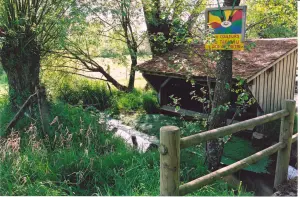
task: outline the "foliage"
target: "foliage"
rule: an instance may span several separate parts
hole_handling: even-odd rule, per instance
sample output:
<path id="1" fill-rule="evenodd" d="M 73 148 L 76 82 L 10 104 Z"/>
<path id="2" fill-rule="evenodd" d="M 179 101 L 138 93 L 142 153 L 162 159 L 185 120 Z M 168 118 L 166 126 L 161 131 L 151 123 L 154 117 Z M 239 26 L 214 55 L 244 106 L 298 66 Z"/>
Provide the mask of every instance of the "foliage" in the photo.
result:
<path id="1" fill-rule="evenodd" d="M 4 71 L 2 66 L 0 62 L 0 84 L 2 85 L 6 85 L 8 82 L 7 76 Z"/>
<path id="2" fill-rule="evenodd" d="M 129 93 L 125 93 L 119 92 L 114 98 L 114 100 L 112 106 L 112 113 L 115 114 L 123 113 L 124 114 L 136 112 L 142 112 L 144 111 L 148 113 L 152 113 L 157 111 L 158 109 L 158 103 L 156 95 L 157 94 L 151 91 L 145 92 L 136 89 Z"/>
<path id="3" fill-rule="evenodd" d="M 159 154 L 156 152 L 148 152 L 144 154 L 139 153 L 126 146 L 121 140 L 112 136 L 112 133 L 105 131 L 105 125 L 98 124 L 99 118 L 102 118 L 97 114 L 92 114 L 79 107 L 73 107 L 69 105 L 61 103 L 53 103 L 51 113 L 54 118 L 50 126 L 57 130 L 56 147 L 54 151 L 47 148 L 47 139 L 42 140 L 38 136 L 37 125 L 33 124 L 20 128 L 13 132 L 6 138 L 1 138 L 0 165 L 0 185 L 1 183 L 0 193 L 4 195 L 119 195 L 135 196 L 140 195 L 159 195 Z M 182 181 L 186 182 L 205 174 L 207 169 L 203 163 L 204 159 L 203 155 L 199 155 L 190 160 L 194 150 L 189 149 L 189 151 L 182 151 L 181 158 L 182 158 L 181 167 Z M 235 191 L 222 181 L 218 181 L 213 184 L 202 188 L 192 195 L 217 195 L 232 196 L 236 195 Z M 253 195 L 239 189 L 237 195 Z"/>
<path id="4" fill-rule="evenodd" d="M 9 79 L 9 94 L 12 105 L 16 110 L 20 104 L 21 106 L 29 96 L 35 92 L 35 86 L 39 85 L 40 63 L 41 58 L 45 57 L 51 50 L 58 49 L 63 41 L 65 41 L 67 35 L 70 29 L 69 28 L 73 22 L 77 19 L 76 4 L 76 0 L 46 0 L 48 1 L 40 0 L 13 0 L 0 0 L 0 50 L 1 62 L 6 73 Z"/>
<path id="5" fill-rule="evenodd" d="M 137 1 L 119 0 L 116 1 L 87 1 L 79 3 L 80 11 L 86 13 L 86 22 L 77 24 L 82 28 L 70 32 L 68 36 L 68 40 L 63 47 L 64 51 L 57 51 L 57 56 L 61 56 L 72 61 L 81 66 L 80 70 L 84 72 L 98 72 L 102 74 L 103 80 L 109 82 L 118 89 L 124 91 L 131 91 L 134 87 L 135 76 L 138 54 L 138 49 L 146 37 L 139 29 L 140 23 L 141 4 Z M 100 57 L 114 56 L 120 60 L 124 66 L 128 67 L 124 54 L 129 54 L 131 60 L 128 86 L 127 87 L 121 84 L 109 74 L 109 70 L 105 70 L 105 65 L 94 60 Z M 78 71 L 78 67 L 67 66 L 72 70 Z M 110 45 L 104 44 L 106 41 Z M 100 50 L 104 48 L 108 50 Z"/>
<path id="6" fill-rule="evenodd" d="M 111 101 L 113 96 L 109 91 L 107 84 L 101 82 L 97 82 L 85 79 L 80 80 L 64 81 L 59 88 L 56 89 L 54 93 L 55 98 L 64 102 L 68 103 L 72 105 L 81 105 L 85 107 L 90 106 L 92 106 L 100 110 L 104 110 L 111 106 Z"/>
<path id="7" fill-rule="evenodd" d="M 264 0 L 249 0 L 247 3 L 248 8 L 247 21 L 248 26 L 247 31 L 248 36 L 254 38 L 258 37 L 265 38 L 292 37 L 297 37 L 297 1 L 273 0 L 268 1 Z"/>
<path id="8" fill-rule="evenodd" d="M 205 6 L 207 2 L 206 0 L 199 0 L 191 2 L 186 0 L 165 1 L 153 0 L 142 0 L 145 19 L 147 27 L 147 32 L 149 36 L 149 40 L 152 53 L 155 55 L 163 54 L 171 50 L 176 46 L 188 43 L 190 43 L 192 28 L 201 12 L 205 9 Z"/>
<path id="9" fill-rule="evenodd" d="M 159 105 L 158 102 L 157 98 L 156 93 L 152 92 L 147 92 L 143 94 L 143 99 L 142 104 L 143 102 L 143 109 L 147 112 L 145 113 L 152 114 L 158 112 Z"/>
<path id="10" fill-rule="evenodd" d="M 257 150 L 252 146 L 250 141 L 243 139 L 238 137 L 232 136 L 230 140 L 225 144 L 222 158 L 222 162 L 227 165 L 229 165 L 245 158 L 257 152 L 259 150 Z M 258 173 L 268 173 L 267 168 L 266 170 L 267 167 L 270 163 L 271 162 L 268 157 L 265 157 L 257 162 L 246 167 L 246 168 L 243 169 L 246 170 Z"/>
<path id="11" fill-rule="evenodd" d="M 34 40 L 42 47 L 43 52 L 58 46 L 66 38 L 70 25 L 76 21 L 80 20 L 80 16 L 76 7 L 76 1 L 71 0 L 47 1 L 26 1 L 16 0 L 18 1 L 1 0 L 0 7 L 0 26 L 5 33 L 4 42 L 12 42 L 18 45 L 18 39 L 25 35 L 26 36 L 34 36 L 30 38 Z"/>
<path id="12" fill-rule="evenodd" d="M 158 107 L 157 94 L 152 90 L 146 91 L 135 89 L 131 92 L 121 92 L 112 87 L 110 89 L 107 84 L 101 81 L 86 79 L 79 77 L 75 77 L 55 75 L 48 75 L 43 78 L 43 80 L 49 91 L 49 97 L 53 99 L 65 102 L 75 106 L 92 107 L 102 111 L 106 110 L 108 112 L 114 115 L 122 113 L 132 113 L 138 111 L 144 113 L 153 113 L 158 111 Z M 55 81 L 57 82 L 52 82 L 52 77 L 59 78 L 59 76 L 63 79 Z"/>

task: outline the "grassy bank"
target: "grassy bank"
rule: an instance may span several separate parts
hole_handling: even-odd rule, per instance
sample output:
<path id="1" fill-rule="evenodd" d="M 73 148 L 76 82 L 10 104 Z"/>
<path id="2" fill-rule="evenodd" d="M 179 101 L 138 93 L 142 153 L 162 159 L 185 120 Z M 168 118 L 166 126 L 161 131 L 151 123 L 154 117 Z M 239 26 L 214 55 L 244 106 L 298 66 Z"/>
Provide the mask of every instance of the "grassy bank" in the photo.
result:
<path id="1" fill-rule="evenodd" d="M 105 118 L 98 110 L 104 110 L 106 115 L 108 114 L 119 117 L 123 114 L 140 114 L 143 122 L 143 114 L 157 112 L 157 101 L 155 92 L 151 91 L 136 90 L 131 93 L 125 93 L 119 92 L 112 88 L 110 92 L 107 85 L 94 81 L 75 78 L 59 85 L 48 86 L 48 97 L 50 101 L 51 109 L 50 117 L 52 122 L 50 128 L 55 137 L 42 138 L 39 120 L 24 116 L 8 136 L 4 136 L 4 129 L 14 115 L 10 110 L 7 93 L 0 96 L 0 186 L 0 195 L 7 195 L 133 195 L 159 195 L 159 155 L 157 151 L 149 152 L 142 154 L 127 146 L 120 138 L 115 138 L 111 132 L 106 131 Z M 205 148 L 200 145 L 193 149 L 183 150 L 181 156 L 181 182 L 185 183 L 207 173 L 207 168 L 204 162 L 205 158 L 201 150 Z M 213 196 L 253 195 L 240 189 L 233 189 L 225 182 L 220 180 L 190 195 Z M 3 80 L 2 88 L 8 82 Z M 192 128 L 194 125 L 186 125 L 186 128 Z M 171 120 L 182 124 L 178 120 Z M 157 130 L 154 126 L 152 131 Z M 170 123 L 167 119 L 165 123 Z"/>
<path id="2" fill-rule="evenodd" d="M 39 136 L 39 124 L 26 124 L 33 121 L 25 121 L 21 124 L 7 137 L 1 137 L 0 172 L 0 194 L 3 195 L 159 195 L 159 154 L 155 151 L 142 154 L 126 146 L 121 139 L 113 137 L 112 133 L 105 131 L 105 125 L 98 124 L 103 119 L 99 113 L 93 113 L 81 107 L 76 107 L 59 102 L 51 104 L 51 118 L 53 118 L 51 127 L 55 132 L 55 142 L 54 149 L 50 148 L 51 141 L 47 139 L 41 139 Z M 204 163 L 204 155 L 195 155 L 194 150 L 190 149 L 182 153 L 181 171 L 182 183 L 196 178 L 207 173 L 207 169 Z M 228 196 L 239 195 L 252 195 L 242 191 L 237 191 L 231 188 L 223 181 L 218 181 L 213 184 L 202 188 L 192 195 L 207 195 L 211 196 L 216 195 Z M 7 110 L 5 99 L 2 99 L 1 114 Z M 7 118 L 1 116 L 1 125 L 6 123 Z M 189 158 L 193 155 L 193 159 Z"/>

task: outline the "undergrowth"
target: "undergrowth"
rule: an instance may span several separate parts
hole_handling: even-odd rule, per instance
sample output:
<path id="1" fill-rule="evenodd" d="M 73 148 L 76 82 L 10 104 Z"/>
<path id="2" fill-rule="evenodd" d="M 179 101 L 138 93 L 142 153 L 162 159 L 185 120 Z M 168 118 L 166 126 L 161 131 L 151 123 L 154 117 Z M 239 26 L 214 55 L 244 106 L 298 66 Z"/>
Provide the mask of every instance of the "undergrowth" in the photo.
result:
<path id="1" fill-rule="evenodd" d="M 158 105 L 157 94 L 152 90 L 145 91 L 141 90 L 135 89 L 131 92 L 123 92 L 119 91 L 112 86 L 100 81 L 94 80 L 84 79 L 80 77 L 67 77 L 60 82 L 54 83 L 56 84 L 46 82 L 47 87 L 49 91 L 49 97 L 55 100 L 62 101 L 70 104 L 74 106 L 82 106 L 85 108 L 95 108 L 102 111 L 106 111 L 113 115 L 117 115 L 121 113 L 129 114 L 134 112 L 149 113 L 156 113 L 158 110 Z"/>
<path id="2" fill-rule="evenodd" d="M 86 195 L 125 195 L 129 196 L 142 195 L 159 195 L 159 155 L 157 151 L 142 154 L 125 145 L 123 141 L 113 136 L 113 134 L 105 130 L 105 125 L 98 122 L 103 123 L 102 117 L 97 113 L 91 113 L 81 107 L 76 107 L 59 102 L 51 104 L 51 127 L 55 132 L 55 140 L 50 142 L 48 138 L 39 138 L 39 126 L 38 122 L 29 124 L 26 126 L 22 125 L 18 126 L 6 137 L 1 137 L 0 162 L 0 195 Z M 204 148 L 199 146 L 194 149 L 190 149 L 182 151 L 181 160 L 181 183 L 189 181 L 207 173 L 207 168 L 204 164 L 204 156 L 195 153 L 195 149 Z M 210 185 L 202 188 L 191 195 L 206 195 L 210 196 L 215 195 L 221 196 L 246 195 L 253 195 L 242 190 L 235 190 L 231 188 L 224 181 L 218 181 Z M 1 112 L 6 112 L 8 103 L 1 101 Z M 50 143 L 55 143 L 54 149 L 49 148 Z M 2 114 L 1 121 L 5 120 L 6 113 Z"/>

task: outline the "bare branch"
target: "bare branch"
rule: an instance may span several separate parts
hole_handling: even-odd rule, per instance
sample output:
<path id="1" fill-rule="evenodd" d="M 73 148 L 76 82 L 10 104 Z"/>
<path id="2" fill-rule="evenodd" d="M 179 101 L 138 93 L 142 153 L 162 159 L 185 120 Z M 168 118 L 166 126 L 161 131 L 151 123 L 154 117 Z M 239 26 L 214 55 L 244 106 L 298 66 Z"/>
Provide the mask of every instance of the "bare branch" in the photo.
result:
<path id="1" fill-rule="evenodd" d="M 80 73 L 74 72 L 69 71 L 65 70 L 48 69 L 49 70 L 56 72 L 64 73 L 67 74 L 71 74 L 80 76 L 91 79 L 99 80 L 107 82 L 111 82 L 109 81 L 108 80 L 96 77 L 88 76 Z"/>

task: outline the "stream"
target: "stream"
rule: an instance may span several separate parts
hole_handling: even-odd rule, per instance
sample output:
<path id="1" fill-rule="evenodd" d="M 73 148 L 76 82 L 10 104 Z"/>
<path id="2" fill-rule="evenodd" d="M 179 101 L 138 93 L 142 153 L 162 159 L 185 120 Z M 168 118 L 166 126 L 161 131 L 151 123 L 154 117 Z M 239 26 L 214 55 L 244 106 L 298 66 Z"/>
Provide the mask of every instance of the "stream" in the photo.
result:
<path id="1" fill-rule="evenodd" d="M 277 154 L 270 155 L 271 163 L 267 168 L 269 174 L 265 173 L 257 173 L 245 170 L 241 170 L 231 175 L 223 178 L 230 185 L 237 188 L 241 180 L 242 181 L 242 185 L 245 190 L 250 192 L 254 192 L 254 196 L 271 196 L 274 192 L 273 187 L 275 175 L 276 164 L 276 160 Z M 157 148 L 158 139 L 153 136 L 149 136 L 134 129 L 126 125 L 123 125 L 121 121 L 117 120 L 109 120 L 108 125 L 110 129 L 115 128 L 115 135 L 124 139 L 129 145 L 134 146 L 142 152 L 146 152 L 154 144 Z M 288 178 L 291 179 L 298 175 L 298 170 L 289 165 L 289 173 Z M 295 166 L 297 161 L 292 159 L 290 165 Z"/>

